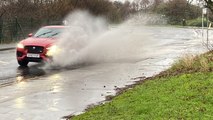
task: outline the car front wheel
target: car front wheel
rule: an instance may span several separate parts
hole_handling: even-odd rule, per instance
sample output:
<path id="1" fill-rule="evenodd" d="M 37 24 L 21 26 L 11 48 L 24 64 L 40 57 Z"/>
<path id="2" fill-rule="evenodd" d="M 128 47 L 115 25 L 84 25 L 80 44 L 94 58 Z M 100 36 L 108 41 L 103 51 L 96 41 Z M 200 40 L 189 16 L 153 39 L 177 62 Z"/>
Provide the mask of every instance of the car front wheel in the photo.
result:
<path id="1" fill-rule="evenodd" d="M 27 66 L 29 62 L 30 61 L 23 60 L 22 61 L 18 61 L 18 64 L 21 66 Z"/>

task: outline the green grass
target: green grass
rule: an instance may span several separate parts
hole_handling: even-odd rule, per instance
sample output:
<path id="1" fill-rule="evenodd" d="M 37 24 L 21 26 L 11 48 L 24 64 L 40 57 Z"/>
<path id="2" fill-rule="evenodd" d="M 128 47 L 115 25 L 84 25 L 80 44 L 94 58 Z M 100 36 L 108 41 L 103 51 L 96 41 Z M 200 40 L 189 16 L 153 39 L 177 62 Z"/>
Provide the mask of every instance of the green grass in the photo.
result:
<path id="1" fill-rule="evenodd" d="M 91 108 L 85 113 L 81 115 L 72 117 L 71 120 L 134 120 L 173 119 L 200 119 L 209 120 L 213 119 L 213 78 L 212 65 L 213 61 L 212 52 L 210 52 L 203 55 L 190 58 L 181 59 L 169 70 L 164 72 L 150 80 L 148 80 L 141 84 L 137 85 L 132 89 L 125 91 L 121 95 L 117 96 L 111 101 L 107 103 Z M 177 72 L 174 74 L 172 73 Z"/>

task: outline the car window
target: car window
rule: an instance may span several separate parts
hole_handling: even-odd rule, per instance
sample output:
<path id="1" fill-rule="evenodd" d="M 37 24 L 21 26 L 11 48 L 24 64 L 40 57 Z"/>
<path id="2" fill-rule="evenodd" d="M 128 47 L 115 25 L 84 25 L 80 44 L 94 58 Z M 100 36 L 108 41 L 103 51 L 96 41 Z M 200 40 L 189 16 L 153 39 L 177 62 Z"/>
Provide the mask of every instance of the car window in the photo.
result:
<path id="1" fill-rule="evenodd" d="M 63 33 L 61 32 L 65 29 L 63 28 L 42 28 L 38 30 L 34 36 L 34 37 L 41 38 L 50 38 L 57 37 L 61 34 L 59 33 Z"/>

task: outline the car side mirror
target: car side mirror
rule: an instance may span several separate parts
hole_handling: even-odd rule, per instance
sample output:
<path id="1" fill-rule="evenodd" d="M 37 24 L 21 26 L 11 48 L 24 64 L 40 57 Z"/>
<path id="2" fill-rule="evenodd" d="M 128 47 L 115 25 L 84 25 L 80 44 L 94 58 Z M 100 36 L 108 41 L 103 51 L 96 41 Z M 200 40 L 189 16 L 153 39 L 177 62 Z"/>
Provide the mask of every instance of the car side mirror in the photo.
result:
<path id="1" fill-rule="evenodd" d="M 27 37 L 32 37 L 34 35 L 31 33 L 27 35 L 29 36 Z"/>

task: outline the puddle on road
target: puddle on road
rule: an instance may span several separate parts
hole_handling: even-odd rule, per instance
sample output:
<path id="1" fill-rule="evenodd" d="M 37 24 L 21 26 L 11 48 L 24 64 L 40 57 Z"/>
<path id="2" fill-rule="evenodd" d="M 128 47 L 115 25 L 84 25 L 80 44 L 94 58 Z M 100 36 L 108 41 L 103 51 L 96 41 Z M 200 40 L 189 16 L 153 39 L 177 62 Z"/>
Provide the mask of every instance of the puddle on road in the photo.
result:
<path id="1" fill-rule="evenodd" d="M 24 79 L 36 77 L 42 76 L 46 74 L 46 73 L 42 68 L 33 66 L 31 67 L 18 67 L 17 70 L 17 78 L 20 77 L 21 78 L 22 77 Z"/>
<path id="2" fill-rule="evenodd" d="M 5 75 L 0 76 L 1 77 L 0 80 L 0 87 L 2 87 L 7 86 L 12 84 L 21 82 L 26 81 L 31 78 L 34 78 L 46 75 L 47 73 L 48 75 L 47 71 L 46 71 L 42 68 L 42 64 L 37 64 L 27 67 L 18 67 L 15 72 L 17 73 L 10 72 L 12 73 L 9 72 L 4 74 Z"/>

